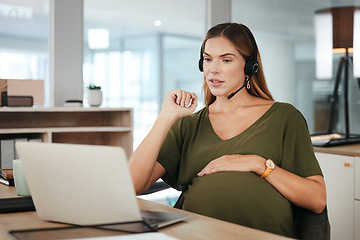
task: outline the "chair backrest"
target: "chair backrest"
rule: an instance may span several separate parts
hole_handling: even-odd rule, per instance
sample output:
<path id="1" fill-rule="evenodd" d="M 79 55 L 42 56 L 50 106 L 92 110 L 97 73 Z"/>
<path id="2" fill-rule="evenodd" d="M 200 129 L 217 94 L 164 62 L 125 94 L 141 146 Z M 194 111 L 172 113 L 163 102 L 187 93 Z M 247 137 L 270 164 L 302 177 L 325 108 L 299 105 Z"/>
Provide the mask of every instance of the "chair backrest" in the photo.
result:
<path id="1" fill-rule="evenodd" d="M 184 192 L 181 192 L 180 196 L 179 197 L 173 207 L 175 208 L 182 209 L 182 208 L 184 201 Z"/>
<path id="2" fill-rule="evenodd" d="M 313 212 L 306 209 L 300 207 L 294 206 L 293 208 L 294 220 L 296 228 L 297 236 L 298 234 L 299 239 L 316 240 L 330 240 L 330 223 L 328 217 L 328 211 L 326 205 L 324 209 L 319 215 Z"/>
<path id="3" fill-rule="evenodd" d="M 296 227 L 296 231 L 297 235 L 300 240 L 330 240 L 330 223 L 328 217 L 327 205 L 324 209 L 319 215 L 313 212 L 303 208 L 295 206 L 293 206 L 293 210 L 294 222 Z M 181 209 L 183 205 L 184 201 L 184 196 L 183 192 L 182 192 L 174 206 L 176 208 Z"/>

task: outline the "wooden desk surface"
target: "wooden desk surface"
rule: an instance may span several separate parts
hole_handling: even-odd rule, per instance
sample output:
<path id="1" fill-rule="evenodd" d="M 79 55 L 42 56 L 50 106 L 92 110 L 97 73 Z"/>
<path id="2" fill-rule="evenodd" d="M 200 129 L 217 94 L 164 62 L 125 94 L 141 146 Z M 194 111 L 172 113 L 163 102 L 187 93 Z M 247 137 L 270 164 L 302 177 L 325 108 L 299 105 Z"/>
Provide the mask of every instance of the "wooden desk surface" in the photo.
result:
<path id="1" fill-rule="evenodd" d="M 180 239 L 202 239 L 206 240 L 213 239 L 250 239 L 248 240 L 264 239 L 271 240 L 290 239 L 285 237 L 257 230 L 207 217 L 189 212 L 177 209 L 140 199 L 138 199 L 139 205 L 142 210 L 148 210 L 174 212 L 184 213 L 188 215 L 188 217 L 186 221 L 160 229 L 159 231 L 170 236 Z M 16 213 L 0 214 L 0 239 L 2 240 L 11 239 L 7 231 L 13 230 L 58 227 L 64 226 L 64 224 L 49 222 L 40 219 L 35 212 L 23 212 L 21 213 Z M 0 184 L 0 198 L 7 198 L 17 196 L 14 187 L 8 187 Z"/>
<path id="2" fill-rule="evenodd" d="M 348 145 L 337 146 L 331 147 L 314 147 L 314 151 L 317 152 L 335 154 L 339 155 L 352 156 L 360 156 L 360 144 L 350 144 Z"/>

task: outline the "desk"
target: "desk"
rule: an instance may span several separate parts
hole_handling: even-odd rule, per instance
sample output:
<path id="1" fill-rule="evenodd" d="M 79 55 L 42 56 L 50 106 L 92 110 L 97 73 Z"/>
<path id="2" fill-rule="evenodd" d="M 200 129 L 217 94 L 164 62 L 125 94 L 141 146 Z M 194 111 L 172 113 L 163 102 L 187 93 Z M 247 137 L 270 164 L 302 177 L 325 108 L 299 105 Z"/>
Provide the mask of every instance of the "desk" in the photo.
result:
<path id="1" fill-rule="evenodd" d="M 202 239 L 206 240 L 213 239 L 249 239 L 254 240 L 258 239 L 275 240 L 290 239 L 285 237 L 257 230 L 207 217 L 189 212 L 177 209 L 140 199 L 138 199 L 139 205 L 142 210 L 148 210 L 174 212 L 184 213 L 188 215 L 187 221 L 160 229 L 159 231 L 170 236 L 180 239 L 188 240 L 191 239 Z M 36 228 L 41 228 L 60 227 L 65 225 L 57 223 L 44 221 L 39 218 L 35 212 L 24 212 L 18 213 L 0 214 L 0 240 L 12 239 L 8 236 L 8 231 L 13 230 Z M 17 197 L 14 187 L 9 187 L 0 184 L 0 198 Z"/>

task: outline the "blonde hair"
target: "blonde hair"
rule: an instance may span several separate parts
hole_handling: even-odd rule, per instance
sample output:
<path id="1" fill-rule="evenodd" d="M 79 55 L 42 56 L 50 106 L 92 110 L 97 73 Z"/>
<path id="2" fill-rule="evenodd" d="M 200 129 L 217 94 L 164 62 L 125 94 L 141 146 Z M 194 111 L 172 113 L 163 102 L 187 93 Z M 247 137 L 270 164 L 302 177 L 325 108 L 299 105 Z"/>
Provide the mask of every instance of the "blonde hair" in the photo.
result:
<path id="1" fill-rule="evenodd" d="M 232 42 L 238 52 L 243 56 L 245 60 L 249 60 L 252 56 L 255 50 L 254 47 L 257 47 L 253 42 L 251 38 L 252 33 L 245 25 L 236 23 L 222 23 L 210 28 L 202 44 L 201 51 L 201 57 L 205 49 L 205 45 L 208 39 L 221 36 L 226 38 Z M 266 83 L 261 61 L 259 52 L 257 49 L 257 61 L 259 65 L 259 69 L 257 73 L 253 75 L 250 81 L 250 89 L 246 89 L 248 93 L 254 96 L 270 100 L 274 100 L 268 88 Z M 211 92 L 207 85 L 206 80 L 204 76 L 203 89 L 204 101 L 207 106 L 214 102 L 216 98 Z"/>

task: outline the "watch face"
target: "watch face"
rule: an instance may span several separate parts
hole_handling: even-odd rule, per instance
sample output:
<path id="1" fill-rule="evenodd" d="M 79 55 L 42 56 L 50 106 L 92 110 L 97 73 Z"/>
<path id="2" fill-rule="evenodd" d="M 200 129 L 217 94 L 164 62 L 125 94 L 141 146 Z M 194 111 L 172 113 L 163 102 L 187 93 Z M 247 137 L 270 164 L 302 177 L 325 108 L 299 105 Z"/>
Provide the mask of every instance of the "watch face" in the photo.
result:
<path id="1" fill-rule="evenodd" d="M 275 168 L 275 165 L 272 160 L 267 160 L 266 162 L 266 166 L 272 170 Z"/>

